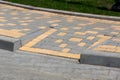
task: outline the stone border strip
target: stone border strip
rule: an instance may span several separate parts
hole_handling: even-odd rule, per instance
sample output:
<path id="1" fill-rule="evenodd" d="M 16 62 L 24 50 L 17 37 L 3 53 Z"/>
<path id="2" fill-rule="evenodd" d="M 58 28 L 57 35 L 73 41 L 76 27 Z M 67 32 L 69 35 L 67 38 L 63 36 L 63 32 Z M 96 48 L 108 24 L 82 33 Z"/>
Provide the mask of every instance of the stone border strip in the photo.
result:
<path id="1" fill-rule="evenodd" d="M 120 68 L 120 54 L 118 53 L 104 52 L 98 52 L 87 50 L 89 51 L 84 52 L 84 54 L 81 54 L 81 57 L 79 61 L 81 64 L 84 64 L 97 65 L 109 67 L 113 67 Z"/>
<path id="2" fill-rule="evenodd" d="M 97 65 L 109 67 L 113 67 L 120 68 L 120 57 L 116 57 L 104 56 L 93 55 L 87 54 L 82 54 L 79 62 L 82 64 L 88 64 L 93 65 Z"/>
<path id="3" fill-rule="evenodd" d="M 2 36 L 0 36 L 0 49 L 6 49 L 4 50 L 14 51 L 20 48 L 22 45 L 21 46 L 21 41 L 18 39 L 8 37 Z"/>
<path id="4" fill-rule="evenodd" d="M 79 16 L 92 18 L 103 19 L 109 20 L 120 21 L 120 17 L 110 16 L 106 16 L 93 14 L 81 13 L 68 11 L 58 10 L 45 8 L 37 7 L 30 6 L 16 3 L 9 2 L 7 1 L 3 1 L 1 0 L 0 3 L 2 4 L 6 4 L 10 5 L 24 8 L 33 10 L 37 10 L 49 12 L 63 14 L 75 16 Z"/>

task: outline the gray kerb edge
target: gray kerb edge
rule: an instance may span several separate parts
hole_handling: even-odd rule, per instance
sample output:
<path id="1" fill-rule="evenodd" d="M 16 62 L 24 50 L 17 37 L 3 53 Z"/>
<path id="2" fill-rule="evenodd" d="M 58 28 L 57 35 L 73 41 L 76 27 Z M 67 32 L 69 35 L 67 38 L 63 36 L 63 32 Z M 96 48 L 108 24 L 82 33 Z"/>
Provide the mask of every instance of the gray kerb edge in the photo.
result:
<path id="1" fill-rule="evenodd" d="M 14 51 L 21 47 L 21 43 L 19 39 L 9 38 L 11 37 L 0 36 L 0 49 L 6 49 L 4 50 Z"/>
<path id="2" fill-rule="evenodd" d="M 120 68 L 120 58 L 118 57 L 104 56 L 100 55 L 102 56 L 99 55 L 95 55 L 91 54 L 93 55 L 89 54 L 81 54 L 80 63 L 85 64 L 97 65 L 109 67 L 115 67 Z"/>

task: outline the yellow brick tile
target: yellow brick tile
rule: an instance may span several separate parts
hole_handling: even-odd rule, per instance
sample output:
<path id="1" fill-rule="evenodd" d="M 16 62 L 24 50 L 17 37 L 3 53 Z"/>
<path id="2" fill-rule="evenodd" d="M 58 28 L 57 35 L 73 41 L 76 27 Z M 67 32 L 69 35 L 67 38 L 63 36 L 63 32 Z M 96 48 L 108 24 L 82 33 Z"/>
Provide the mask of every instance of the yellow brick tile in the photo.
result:
<path id="1" fill-rule="evenodd" d="M 63 32 L 61 32 L 56 35 L 61 36 L 65 36 L 67 34 Z"/>
<path id="2" fill-rule="evenodd" d="M 26 26 L 29 24 L 27 23 L 22 23 L 19 25 Z"/>
<path id="3" fill-rule="evenodd" d="M 0 22 L 6 22 L 8 20 L 2 19 L 0 19 Z"/>
<path id="4" fill-rule="evenodd" d="M 67 22 L 73 22 L 75 20 L 71 19 L 68 19 Z"/>
<path id="5" fill-rule="evenodd" d="M 59 47 L 63 48 L 67 46 L 67 44 L 63 44 L 59 45 Z"/>
<path id="6" fill-rule="evenodd" d="M 26 29 L 28 28 L 24 29 L 22 30 L 24 31 L 30 31 L 30 29 Z"/>
<path id="7" fill-rule="evenodd" d="M 69 41 L 75 42 L 79 42 L 83 39 L 79 38 L 70 38 Z"/>
<path id="8" fill-rule="evenodd" d="M 39 29 L 46 29 L 46 26 L 40 26 Z"/>
<path id="9" fill-rule="evenodd" d="M 78 46 L 82 47 L 86 45 L 86 43 L 82 42 L 83 43 L 79 43 Z"/>
<path id="10" fill-rule="evenodd" d="M 88 40 L 92 40 L 96 37 L 92 36 L 87 37 Z"/>
<path id="11" fill-rule="evenodd" d="M 50 20 L 52 21 L 48 21 L 48 23 L 56 23 L 62 21 L 60 20 Z"/>
<path id="12" fill-rule="evenodd" d="M 88 31 L 85 33 L 93 34 L 97 34 L 99 32 L 93 31 Z"/>
<path id="13" fill-rule="evenodd" d="M 58 26 L 58 24 L 51 24 L 50 26 L 54 27 Z"/>
<path id="14" fill-rule="evenodd" d="M 105 28 L 93 28 L 96 30 L 105 30 Z"/>
<path id="15" fill-rule="evenodd" d="M 115 39 L 111 39 L 114 41 L 120 42 L 120 38 L 113 38 Z"/>
<path id="16" fill-rule="evenodd" d="M 34 52 L 42 54 L 52 55 L 57 56 L 69 58 L 76 59 L 80 59 L 81 55 L 79 54 L 75 54 L 63 52 L 56 51 L 43 49 L 37 48 L 23 47 L 19 49 L 22 50 Z"/>
<path id="17" fill-rule="evenodd" d="M 115 35 L 119 34 L 119 32 L 111 32 L 111 34 Z"/>
<path id="18" fill-rule="evenodd" d="M 0 24 L 0 26 L 4 26 L 6 24 Z"/>
<path id="19" fill-rule="evenodd" d="M 64 40 L 61 39 L 59 39 L 54 42 L 59 43 L 60 43 Z"/>
<path id="20" fill-rule="evenodd" d="M 120 30 L 120 26 L 113 26 L 111 27 L 115 30 Z"/>
<path id="21" fill-rule="evenodd" d="M 96 23 L 96 20 L 93 21 L 92 19 L 93 22 L 87 23 L 87 25 L 91 25 Z"/>
<path id="22" fill-rule="evenodd" d="M 87 33 L 81 32 L 76 32 L 73 34 L 78 35 L 85 35 Z"/>
<path id="23" fill-rule="evenodd" d="M 120 53 L 120 47 L 116 47 L 116 48 L 115 52 Z"/>
<path id="24" fill-rule="evenodd" d="M 106 37 L 103 35 L 99 35 L 101 34 L 98 35 L 96 36 L 101 38 L 102 37 Z"/>
<path id="25" fill-rule="evenodd" d="M 68 48 L 66 48 L 61 51 L 63 52 L 69 52 L 71 50 Z"/>
<path id="26" fill-rule="evenodd" d="M 80 27 L 75 27 L 72 29 L 76 29 L 77 30 L 82 28 Z"/>
<path id="27" fill-rule="evenodd" d="M 37 43 L 35 42 L 31 41 L 33 42 L 29 42 L 29 44 L 26 44 L 25 47 L 31 47 L 31 45 L 35 45 Z"/>
<path id="28" fill-rule="evenodd" d="M 61 28 L 61 30 L 68 30 L 68 28 L 64 27 L 65 28 Z"/>
<path id="29" fill-rule="evenodd" d="M 18 31 L 16 30 L 8 30 L 0 29 L 0 35 L 8 36 L 11 37 L 18 38 L 25 35 L 24 33 L 19 32 L 19 29 Z"/>
<path id="30" fill-rule="evenodd" d="M 97 47 L 93 50 L 98 50 L 103 51 L 112 52 L 116 51 L 116 46 L 105 45 L 101 45 Z"/>
<path id="31" fill-rule="evenodd" d="M 88 24 L 77 24 L 80 26 L 86 26 Z"/>
<path id="32" fill-rule="evenodd" d="M 0 16 L 0 19 L 4 19 L 5 18 Z"/>
<path id="33" fill-rule="evenodd" d="M 13 29 L 9 31 L 16 32 L 20 32 L 22 30 L 18 29 Z"/>
<path id="34" fill-rule="evenodd" d="M 5 25 L 11 26 L 15 26 L 17 24 L 12 23 L 8 23 Z"/>
<path id="35" fill-rule="evenodd" d="M 18 15 L 18 13 L 16 12 L 13 12 L 9 14 L 13 15 Z"/>

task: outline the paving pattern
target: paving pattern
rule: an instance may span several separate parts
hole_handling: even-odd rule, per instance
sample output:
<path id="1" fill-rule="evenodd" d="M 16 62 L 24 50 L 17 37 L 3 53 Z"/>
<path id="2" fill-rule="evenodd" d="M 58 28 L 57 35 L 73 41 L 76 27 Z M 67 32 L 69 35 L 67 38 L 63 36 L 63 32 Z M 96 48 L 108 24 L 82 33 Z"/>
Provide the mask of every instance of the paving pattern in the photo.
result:
<path id="1" fill-rule="evenodd" d="M 118 21 L 113 21 L 98 19 L 83 17 L 74 16 L 58 14 L 40 11 L 29 10 L 21 8 L 11 6 L 0 4 L 0 35 L 8 36 L 9 37 L 21 39 L 21 38 L 36 32 L 40 32 L 40 35 L 35 38 L 20 48 L 20 50 L 29 51 L 39 53 L 52 55 L 66 57 L 78 59 L 80 58 L 80 54 L 82 54 L 85 52 L 83 51 L 89 50 L 101 52 L 105 52 L 120 53 L 120 22 Z"/>

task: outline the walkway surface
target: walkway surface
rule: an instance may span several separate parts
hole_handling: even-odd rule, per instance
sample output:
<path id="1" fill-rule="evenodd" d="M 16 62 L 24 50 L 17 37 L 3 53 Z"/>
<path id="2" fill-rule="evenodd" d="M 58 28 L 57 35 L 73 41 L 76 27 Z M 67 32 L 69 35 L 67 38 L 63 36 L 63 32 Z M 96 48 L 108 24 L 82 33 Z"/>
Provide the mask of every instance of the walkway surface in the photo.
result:
<path id="1" fill-rule="evenodd" d="M 4 50 L 0 50 L 0 80 L 120 80 L 120 69 L 115 68 L 111 68 L 99 66 L 87 65 L 83 64 L 79 64 L 76 60 L 64 58 L 51 56 L 43 55 L 39 54 L 35 54 L 21 51 L 13 52 L 6 51 Z"/>
<path id="2" fill-rule="evenodd" d="M 29 10 L 21 8 L 11 6 L 7 5 L 0 4 L 0 35 L 3 35 L 9 37 L 16 38 L 22 40 L 22 45 L 24 46 L 20 48 L 20 50 L 33 52 L 47 54 L 60 56 L 78 59 L 80 58 L 80 54 L 84 54 L 85 52 L 89 52 L 88 53 L 92 51 L 95 52 L 99 52 L 118 53 L 116 54 L 120 53 L 120 22 L 118 21 L 113 21 L 98 19 L 83 17 L 74 16 L 57 14 L 53 13 L 46 12 L 40 11 Z M 31 42 L 28 37 L 29 36 L 31 36 L 32 34 Z M 29 43 L 25 44 L 25 41 Z"/>
<path id="3" fill-rule="evenodd" d="M 115 80 L 120 80 L 120 69 L 115 68 L 111 68 L 99 66 L 87 65 L 83 64 L 79 64 L 78 59 L 80 59 L 82 53 L 83 54 L 90 54 L 95 53 L 93 54 L 112 55 L 110 54 L 120 56 L 120 22 L 118 21 L 114 21 L 84 17 L 73 16 L 53 13 L 41 11 L 30 10 L 3 4 L 0 4 L 0 37 L 1 37 L 16 39 L 20 40 L 21 44 L 20 42 L 21 47 L 19 49 L 14 52 L 7 51 L 3 50 L 0 50 L 0 76 L 1 80 L 52 80 L 56 80 L 58 78 L 61 80 Z M 47 56 L 49 55 L 55 55 L 53 56 Z M 60 57 L 54 57 L 56 56 L 62 56 Z M 39 54 L 34 54 L 36 53 L 41 53 Z M 43 54 L 48 54 L 46 55 L 41 55 Z"/>

